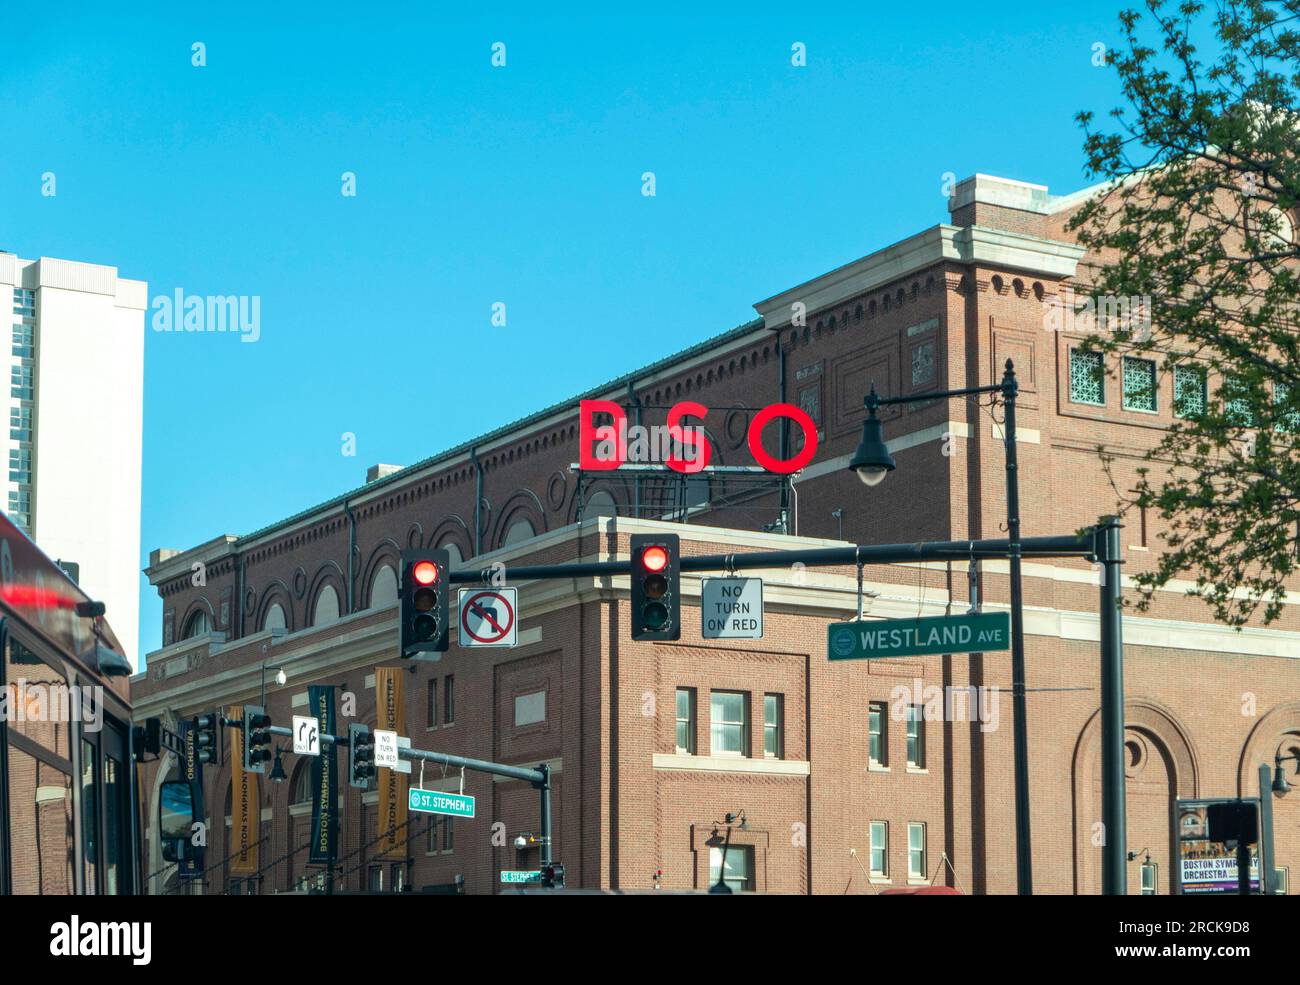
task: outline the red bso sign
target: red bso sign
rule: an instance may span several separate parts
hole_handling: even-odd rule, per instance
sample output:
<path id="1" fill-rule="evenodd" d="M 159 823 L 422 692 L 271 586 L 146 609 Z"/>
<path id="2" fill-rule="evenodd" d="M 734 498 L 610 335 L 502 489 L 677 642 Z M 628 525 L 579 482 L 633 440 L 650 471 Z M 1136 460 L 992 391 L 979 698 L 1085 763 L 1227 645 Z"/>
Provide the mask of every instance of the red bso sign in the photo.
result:
<path id="1" fill-rule="evenodd" d="M 776 403 L 760 408 L 750 422 L 747 434 L 748 449 L 756 464 L 767 471 L 779 474 L 792 474 L 806 467 L 814 458 L 818 444 L 817 428 L 810 415 L 799 407 L 786 403 Z M 626 412 L 617 402 L 604 400 L 580 400 L 580 434 L 579 465 L 584 470 L 597 471 L 614 470 L 628 461 L 628 428 Z M 665 437 L 675 446 L 676 451 L 663 457 L 662 464 L 679 473 L 690 474 L 700 472 L 708 465 L 711 454 L 710 446 L 701 426 L 682 423 L 688 417 L 703 419 L 709 412 L 707 407 L 697 402 L 683 401 L 674 405 L 668 412 Z M 790 459 L 780 459 L 768 453 L 762 446 L 762 436 L 765 426 L 781 418 L 791 419 L 803 432 L 804 442 L 802 449 Z M 595 425 L 595 415 L 604 413 L 612 417 L 612 423 Z"/>

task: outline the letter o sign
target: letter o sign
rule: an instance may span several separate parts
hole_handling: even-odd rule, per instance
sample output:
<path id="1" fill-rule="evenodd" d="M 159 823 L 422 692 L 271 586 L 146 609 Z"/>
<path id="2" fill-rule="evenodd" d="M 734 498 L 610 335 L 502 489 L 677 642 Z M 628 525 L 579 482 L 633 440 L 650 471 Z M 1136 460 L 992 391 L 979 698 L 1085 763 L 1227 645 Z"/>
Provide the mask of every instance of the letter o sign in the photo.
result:
<path id="1" fill-rule="evenodd" d="M 747 439 L 750 452 L 757 464 L 769 471 L 782 474 L 791 474 L 803 469 L 815 456 L 818 443 L 817 429 L 810 415 L 795 405 L 779 403 L 763 407 L 754 417 L 749 427 Z M 770 455 L 763 449 L 761 442 L 762 433 L 765 426 L 777 417 L 786 417 L 793 421 L 802 429 L 804 436 L 804 448 L 792 458 L 783 460 Z"/>

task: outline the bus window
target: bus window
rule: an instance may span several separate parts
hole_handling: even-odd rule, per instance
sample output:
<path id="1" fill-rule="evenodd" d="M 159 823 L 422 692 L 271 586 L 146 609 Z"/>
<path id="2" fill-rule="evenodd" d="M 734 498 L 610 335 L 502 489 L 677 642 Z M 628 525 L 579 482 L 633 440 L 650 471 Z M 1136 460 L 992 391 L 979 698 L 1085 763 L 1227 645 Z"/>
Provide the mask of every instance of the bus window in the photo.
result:
<path id="1" fill-rule="evenodd" d="M 104 793 L 107 848 L 106 852 L 105 891 L 110 894 L 117 894 L 128 890 L 123 881 L 121 840 L 127 836 L 129 820 L 122 814 L 127 795 L 125 771 L 120 761 L 111 755 L 106 754 L 104 760 Z"/>
<path id="2" fill-rule="evenodd" d="M 159 806 L 159 829 L 162 842 L 162 853 L 165 860 L 172 862 L 180 861 L 177 842 L 184 843 L 189 841 L 194 823 L 192 792 L 188 781 L 177 780 L 164 782 L 161 787 L 161 794 Z"/>
<path id="3" fill-rule="evenodd" d="M 90 742 L 82 740 L 82 773 L 81 796 L 83 847 L 84 893 L 95 894 L 97 890 L 96 868 L 97 864 L 98 824 L 99 813 L 96 793 L 95 768 L 97 753 L 96 747 Z"/>
<path id="4" fill-rule="evenodd" d="M 9 849 L 12 893 L 16 895 L 67 895 L 75 892 L 74 872 L 75 848 L 73 837 L 72 777 L 69 770 L 64 770 L 30 753 L 11 737 L 8 754 Z"/>

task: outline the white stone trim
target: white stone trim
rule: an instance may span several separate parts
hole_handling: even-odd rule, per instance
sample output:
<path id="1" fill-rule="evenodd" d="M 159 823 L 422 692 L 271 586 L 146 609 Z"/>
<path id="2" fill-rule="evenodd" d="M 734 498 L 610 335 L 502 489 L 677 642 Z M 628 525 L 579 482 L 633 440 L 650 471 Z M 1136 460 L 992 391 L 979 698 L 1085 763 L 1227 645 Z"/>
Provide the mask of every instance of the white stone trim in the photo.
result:
<path id="1" fill-rule="evenodd" d="M 655 753 L 652 758 L 652 767 L 657 770 L 695 771 L 795 776 L 806 777 L 811 775 L 811 764 L 807 761 L 767 758 L 721 757 Z"/>

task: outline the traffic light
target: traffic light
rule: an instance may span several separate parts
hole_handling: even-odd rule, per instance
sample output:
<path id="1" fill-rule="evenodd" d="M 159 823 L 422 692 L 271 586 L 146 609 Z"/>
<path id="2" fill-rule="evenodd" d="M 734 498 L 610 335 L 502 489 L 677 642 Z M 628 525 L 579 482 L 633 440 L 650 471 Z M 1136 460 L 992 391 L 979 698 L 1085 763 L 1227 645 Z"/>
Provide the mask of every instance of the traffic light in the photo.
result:
<path id="1" fill-rule="evenodd" d="M 375 774 L 374 760 L 375 744 L 373 732 L 364 724 L 352 723 L 349 727 L 349 783 L 353 788 L 368 789 L 371 779 Z"/>
<path id="2" fill-rule="evenodd" d="M 679 540 L 678 535 L 631 535 L 631 570 L 632 640 L 678 640 L 680 636 L 680 563 Z"/>
<path id="3" fill-rule="evenodd" d="M 219 710 L 196 716 L 191 723 L 195 735 L 194 740 L 197 759 L 200 763 L 219 765 L 221 761 L 221 715 Z"/>
<path id="4" fill-rule="evenodd" d="M 270 729 L 271 719 L 263 707 L 245 706 L 243 716 L 243 767 L 246 772 L 265 773 L 267 762 L 272 758 L 271 737 Z"/>
<path id="5" fill-rule="evenodd" d="M 564 866 L 560 863 L 554 863 L 541 868 L 541 881 L 544 888 L 561 889 L 565 888 Z"/>
<path id="6" fill-rule="evenodd" d="M 403 659 L 422 652 L 445 652 L 448 648 L 450 556 L 444 549 L 408 550 L 402 552 L 402 567 L 400 629 L 400 654 Z"/>

